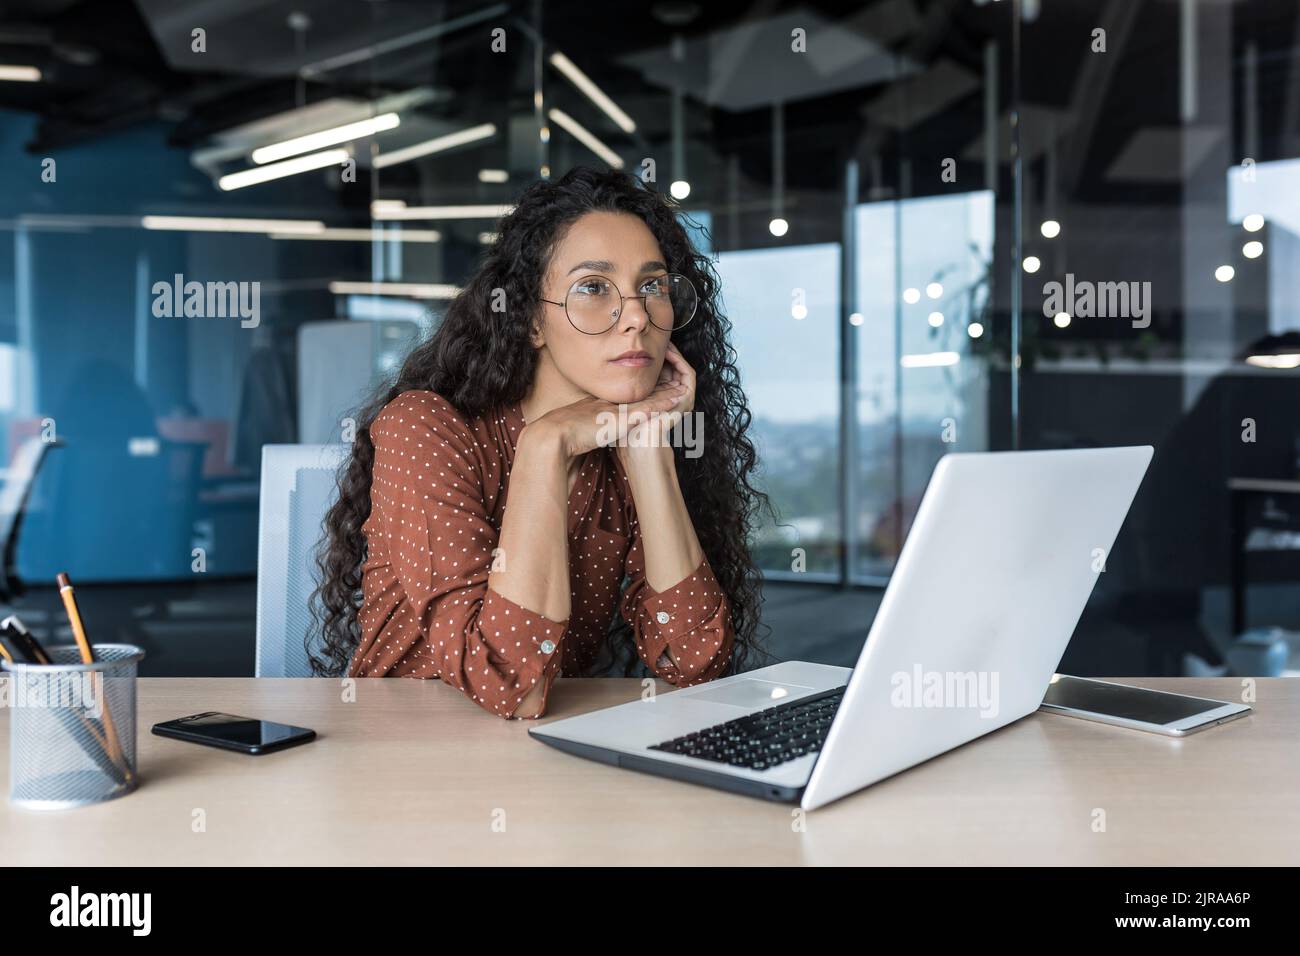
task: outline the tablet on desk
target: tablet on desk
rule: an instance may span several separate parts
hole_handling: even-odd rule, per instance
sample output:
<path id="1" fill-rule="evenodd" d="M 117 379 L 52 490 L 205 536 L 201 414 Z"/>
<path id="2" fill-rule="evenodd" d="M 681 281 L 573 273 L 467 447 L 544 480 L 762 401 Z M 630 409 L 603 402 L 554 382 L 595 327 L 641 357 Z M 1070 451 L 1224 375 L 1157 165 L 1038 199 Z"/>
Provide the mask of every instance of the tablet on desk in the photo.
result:
<path id="1" fill-rule="evenodd" d="M 1172 736 L 1184 736 L 1243 716 L 1251 711 L 1250 706 L 1107 682 L 1055 674 L 1040 709 L 1049 712 Z"/>

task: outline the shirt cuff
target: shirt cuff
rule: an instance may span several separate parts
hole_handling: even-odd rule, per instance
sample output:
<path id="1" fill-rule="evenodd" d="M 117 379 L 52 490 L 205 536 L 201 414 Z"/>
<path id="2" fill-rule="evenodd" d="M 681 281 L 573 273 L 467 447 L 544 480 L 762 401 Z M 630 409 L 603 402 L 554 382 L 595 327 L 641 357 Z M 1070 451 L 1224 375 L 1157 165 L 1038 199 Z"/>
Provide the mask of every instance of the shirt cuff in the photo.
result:
<path id="1" fill-rule="evenodd" d="M 656 591 L 646 582 L 638 613 L 645 660 L 657 672 L 659 657 L 670 647 L 698 659 L 678 661 L 669 653 L 674 669 L 684 673 L 694 673 L 707 664 L 717 650 L 706 638 L 698 648 L 684 638 L 702 629 L 721 630 L 707 626 L 714 623 L 723 605 L 723 595 L 715 577 L 705 559 L 692 573 L 672 587 L 662 591 Z"/>
<path id="2" fill-rule="evenodd" d="M 484 643 L 498 666 L 505 662 L 516 668 L 519 687 L 526 692 L 532 687 L 533 678 L 541 679 L 543 672 L 559 671 L 561 642 L 569 622 L 556 622 L 505 597 L 489 587 L 484 596 L 478 619 L 478 628 Z"/>

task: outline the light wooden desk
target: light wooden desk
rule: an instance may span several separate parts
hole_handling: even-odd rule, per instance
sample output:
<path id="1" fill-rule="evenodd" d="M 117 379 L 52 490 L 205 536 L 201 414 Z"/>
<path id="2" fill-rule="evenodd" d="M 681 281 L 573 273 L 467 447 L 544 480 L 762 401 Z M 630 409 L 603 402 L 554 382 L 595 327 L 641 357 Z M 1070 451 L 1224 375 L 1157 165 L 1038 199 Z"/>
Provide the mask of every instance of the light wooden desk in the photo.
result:
<path id="1" fill-rule="evenodd" d="M 1300 864 L 1300 681 L 1260 678 L 1254 714 L 1181 740 L 1040 713 L 806 816 L 795 808 L 611 767 L 564 754 L 526 736 L 532 721 L 501 721 L 439 682 L 404 679 L 359 679 L 355 703 L 341 703 L 339 682 L 329 680 L 141 679 L 138 746 L 142 784 L 135 794 L 93 807 L 54 813 L 20 811 L 0 801 L 0 856 L 6 864 L 493 864 Z M 153 736 L 153 723 L 204 710 L 219 710 L 314 727 L 318 740 L 283 752 L 251 757 Z M 553 690 L 547 721 L 635 698 L 638 680 L 561 680 Z M 1162 679 L 1130 682 L 1209 697 L 1240 699 L 1238 679 Z M 0 718 L 0 766 L 7 795 L 8 713 Z M 1105 811 L 1105 832 L 1093 832 L 1095 809 Z M 205 815 L 205 833 L 192 829 L 196 810 Z"/>

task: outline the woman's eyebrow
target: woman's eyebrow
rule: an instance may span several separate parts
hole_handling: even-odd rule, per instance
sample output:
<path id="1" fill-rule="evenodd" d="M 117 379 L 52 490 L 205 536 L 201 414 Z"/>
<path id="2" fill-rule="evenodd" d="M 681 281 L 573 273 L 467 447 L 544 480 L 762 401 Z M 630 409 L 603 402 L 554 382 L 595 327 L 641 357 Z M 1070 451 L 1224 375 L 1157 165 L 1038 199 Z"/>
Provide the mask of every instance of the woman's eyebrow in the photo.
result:
<path id="1" fill-rule="evenodd" d="M 584 269 L 606 272 L 615 270 L 614 264 L 607 260 L 587 260 L 577 264 L 569 270 L 569 274 Z M 642 264 L 640 271 L 644 273 L 654 270 L 667 270 L 666 264 L 658 260 L 648 260 Z"/>

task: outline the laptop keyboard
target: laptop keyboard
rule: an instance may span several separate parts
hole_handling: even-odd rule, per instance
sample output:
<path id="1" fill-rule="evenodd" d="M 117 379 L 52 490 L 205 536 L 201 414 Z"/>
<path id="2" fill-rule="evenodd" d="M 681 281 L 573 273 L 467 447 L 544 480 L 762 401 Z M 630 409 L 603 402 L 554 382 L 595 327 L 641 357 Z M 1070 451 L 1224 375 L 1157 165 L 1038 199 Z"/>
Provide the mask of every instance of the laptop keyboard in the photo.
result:
<path id="1" fill-rule="evenodd" d="M 821 749 L 836 711 L 842 701 L 846 686 L 777 705 L 679 737 L 653 745 L 648 748 L 756 770 L 765 770 Z"/>

